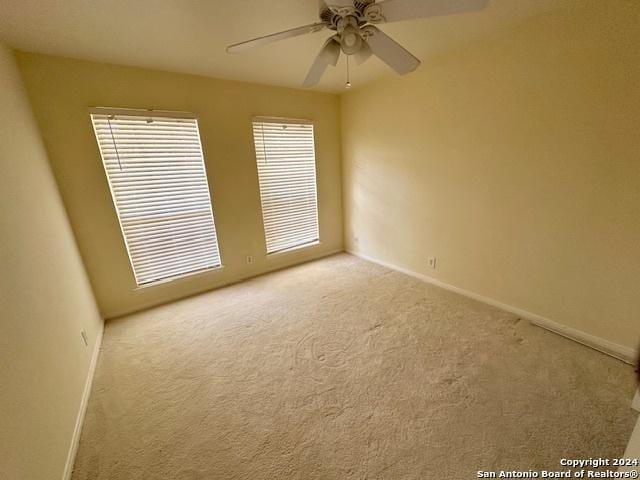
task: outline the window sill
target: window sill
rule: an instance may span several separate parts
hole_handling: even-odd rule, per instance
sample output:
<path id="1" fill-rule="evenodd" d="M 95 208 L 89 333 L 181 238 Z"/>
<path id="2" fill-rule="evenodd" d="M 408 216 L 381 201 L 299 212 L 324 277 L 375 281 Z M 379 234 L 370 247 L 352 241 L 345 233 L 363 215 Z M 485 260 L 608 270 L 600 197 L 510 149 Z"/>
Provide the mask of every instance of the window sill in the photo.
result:
<path id="1" fill-rule="evenodd" d="M 266 257 L 267 259 L 274 258 L 301 250 L 314 247 L 321 246 L 322 242 L 318 240 L 313 242 L 300 245 L 282 250 L 272 253 L 268 253 Z"/>
<path id="2" fill-rule="evenodd" d="M 134 291 L 146 290 L 153 287 L 157 287 L 163 285 L 177 282 L 181 283 L 192 278 L 201 276 L 215 272 L 219 272 L 225 269 L 224 265 L 219 266 L 205 269 L 187 273 L 163 279 L 141 285 L 137 285 L 134 289 Z"/>

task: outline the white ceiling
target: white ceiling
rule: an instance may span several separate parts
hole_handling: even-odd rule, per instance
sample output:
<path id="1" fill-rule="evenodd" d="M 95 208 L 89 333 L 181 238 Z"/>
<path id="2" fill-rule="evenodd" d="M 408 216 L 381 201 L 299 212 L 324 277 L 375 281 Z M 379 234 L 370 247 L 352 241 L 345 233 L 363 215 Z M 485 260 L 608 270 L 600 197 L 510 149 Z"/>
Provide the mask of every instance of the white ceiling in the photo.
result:
<path id="1" fill-rule="evenodd" d="M 0 38 L 15 49 L 117 64 L 136 66 L 298 88 L 329 30 L 264 46 L 241 54 L 229 55 L 224 51 L 228 44 L 310 23 L 317 22 L 318 0 L 0 0 Z M 522 20 L 559 6 L 562 0 L 493 0 L 483 12 L 382 25 L 382 29 L 423 60 L 493 31 L 511 26 Z M 379 60 L 372 58 L 362 66 L 351 69 L 352 82 L 356 86 L 394 73 Z M 341 92 L 345 81 L 345 64 L 343 55 L 337 68 L 330 67 L 317 89 L 327 91 Z"/>

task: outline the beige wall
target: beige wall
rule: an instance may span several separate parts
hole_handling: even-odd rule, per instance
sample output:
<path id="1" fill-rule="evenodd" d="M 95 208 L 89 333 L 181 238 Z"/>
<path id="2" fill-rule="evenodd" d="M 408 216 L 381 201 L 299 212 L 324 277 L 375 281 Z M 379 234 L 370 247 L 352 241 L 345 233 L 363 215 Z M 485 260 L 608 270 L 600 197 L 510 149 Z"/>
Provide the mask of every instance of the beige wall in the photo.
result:
<path id="1" fill-rule="evenodd" d="M 340 165 L 339 105 L 337 96 L 134 68 L 114 66 L 31 54 L 18 54 L 19 63 L 65 204 L 103 316 L 110 317 L 174 299 L 342 249 L 342 219 Z M 177 280 L 163 285 L 137 290 L 126 252 L 87 111 L 90 106 L 148 108 L 189 111 L 199 115 L 201 135 L 224 269 Z M 266 258 L 251 125 L 253 115 L 265 115 L 313 119 L 316 127 L 317 174 L 321 245 Z M 249 266 L 245 261 L 246 255 L 253 255 L 256 261 Z"/>
<path id="2" fill-rule="evenodd" d="M 346 248 L 394 264 L 539 315 L 627 347 L 636 347 L 640 339 L 640 65 L 640 3 L 634 0 L 586 1 L 577 6 L 535 18 L 514 28 L 422 65 L 413 75 L 388 79 L 353 91 L 342 98 L 343 147 Z M 437 270 L 428 269 L 427 257 L 437 256 Z"/>
<path id="3" fill-rule="evenodd" d="M 11 51 L 0 44 L 0 235 L 2 239 L 0 253 L 0 450 L 0 479 L 50 480 L 62 477 L 94 348 L 102 323 L 34 120 Z M 84 329 L 88 335 L 89 345 L 85 347 L 79 334 Z"/>

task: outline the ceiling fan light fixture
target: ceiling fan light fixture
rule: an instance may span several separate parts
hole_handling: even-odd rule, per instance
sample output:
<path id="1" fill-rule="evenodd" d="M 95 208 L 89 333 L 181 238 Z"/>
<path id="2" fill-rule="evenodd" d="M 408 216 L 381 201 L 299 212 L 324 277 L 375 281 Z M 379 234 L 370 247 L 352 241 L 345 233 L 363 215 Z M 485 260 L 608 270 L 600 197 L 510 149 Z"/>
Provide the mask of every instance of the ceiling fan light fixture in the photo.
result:
<path id="1" fill-rule="evenodd" d="M 357 35 L 356 34 L 352 32 L 347 32 L 349 33 L 345 34 L 343 38 L 345 43 L 347 47 L 353 47 L 356 43 L 357 39 Z"/>
<path id="2" fill-rule="evenodd" d="M 340 42 L 342 50 L 345 54 L 350 55 L 354 54 L 361 48 L 362 44 L 362 40 L 359 28 L 352 25 L 349 25 L 344 28 L 340 34 Z"/>
<path id="3" fill-rule="evenodd" d="M 364 19 L 368 22 L 373 23 L 380 23 L 385 21 L 382 11 L 381 6 L 375 3 L 371 3 L 365 7 L 363 14 Z"/>

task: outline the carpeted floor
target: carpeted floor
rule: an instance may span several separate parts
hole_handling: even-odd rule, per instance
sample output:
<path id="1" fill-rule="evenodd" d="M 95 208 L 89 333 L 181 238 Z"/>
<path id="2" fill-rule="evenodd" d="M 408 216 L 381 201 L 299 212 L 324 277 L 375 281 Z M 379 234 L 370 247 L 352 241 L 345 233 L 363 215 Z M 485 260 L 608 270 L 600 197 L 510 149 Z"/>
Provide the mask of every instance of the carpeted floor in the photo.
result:
<path id="1" fill-rule="evenodd" d="M 99 363 L 72 479 L 130 480 L 135 479 L 472 479 L 478 470 L 511 469 L 558 469 L 559 458 L 617 457 L 622 454 L 637 417 L 629 407 L 634 389 L 633 369 L 616 360 L 531 325 L 518 317 L 345 254 L 341 254 L 107 323 Z"/>

